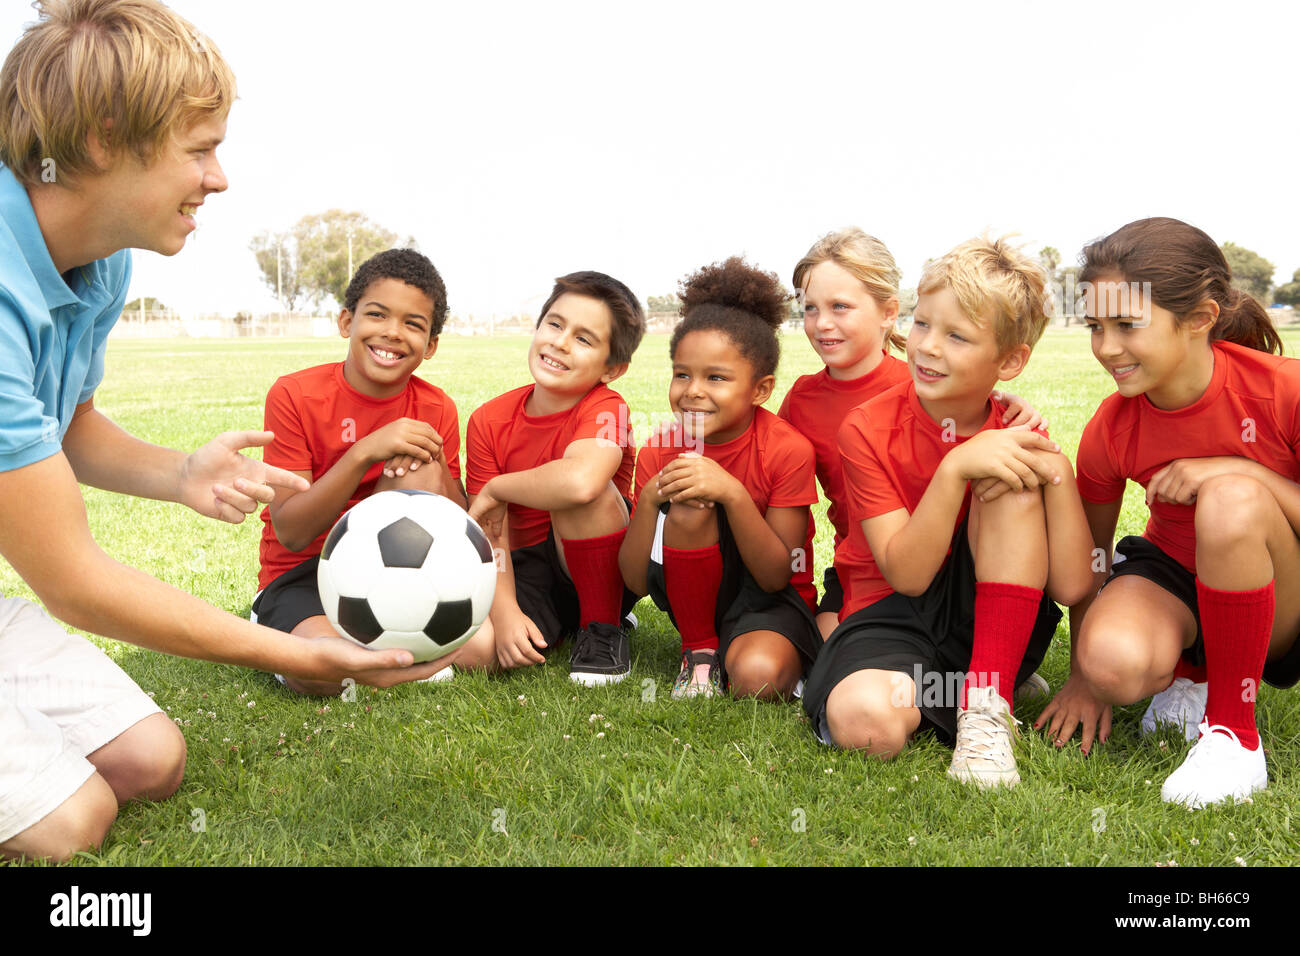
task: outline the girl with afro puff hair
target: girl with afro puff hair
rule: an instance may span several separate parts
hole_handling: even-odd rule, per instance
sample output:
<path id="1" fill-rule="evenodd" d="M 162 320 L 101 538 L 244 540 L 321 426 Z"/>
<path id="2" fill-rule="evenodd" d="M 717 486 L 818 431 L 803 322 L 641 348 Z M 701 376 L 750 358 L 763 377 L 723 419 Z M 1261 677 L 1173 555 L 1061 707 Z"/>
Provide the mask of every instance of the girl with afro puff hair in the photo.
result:
<path id="1" fill-rule="evenodd" d="M 689 275 L 680 285 L 684 316 L 671 337 L 672 378 L 668 400 L 675 416 L 639 450 L 634 481 L 634 510 L 619 559 L 626 585 L 640 596 L 648 593 L 671 618 L 682 636 L 682 665 L 671 696 L 712 695 L 729 686 L 733 694 L 767 699 L 791 696 L 812 664 L 821 644 L 814 618 L 815 598 L 809 553 L 809 506 L 817 501 L 813 446 L 789 424 L 762 407 L 773 392 L 779 355 L 778 328 L 790 317 L 789 297 L 776 277 L 734 257 Z"/>

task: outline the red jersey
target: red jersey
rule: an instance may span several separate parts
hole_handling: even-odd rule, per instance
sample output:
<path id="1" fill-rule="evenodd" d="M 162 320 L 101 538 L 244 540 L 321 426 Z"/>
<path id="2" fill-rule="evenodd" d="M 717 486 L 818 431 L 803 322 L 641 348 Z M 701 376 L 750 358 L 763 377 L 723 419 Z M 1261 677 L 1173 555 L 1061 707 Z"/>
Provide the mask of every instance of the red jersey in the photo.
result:
<path id="1" fill-rule="evenodd" d="M 378 399 L 363 395 L 346 382 L 342 362 L 318 366 L 283 376 L 272 385 L 266 399 L 264 428 L 275 432 L 275 439 L 262 452 L 265 463 L 293 471 L 309 471 L 313 483 L 331 469 L 356 441 L 401 418 L 420 419 L 433 427 L 443 439 L 443 449 L 451 475 L 460 478 L 458 415 L 453 401 L 439 388 L 412 375 L 402 393 L 390 398 Z M 287 550 L 276 537 L 268 507 L 262 510 L 263 531 L 260 546 L 259 590 L 277 577 L 320 552 L 329 528 L 300 553 Z M 347 503 L 347 509 L 373 493 L 384 463 L 378 461 L 370 467 Z"/>
<path id="2" fill-rule="evenodd" d="M 902 508 L 914 512 L 945 455 L 971 436 L 951 436 L 923 410 L 910 379 L 850 411 L 839 432 L 838 442 L 843 458 L 844 478 L 850 518 L 849 532 L 836 551 L 835 565 L 845 589 L 845 602 L 840 612 L 840 620 L 894 593 L 874 560 L 860 522 Z M 979 431 L 1002 427 L 1006 407 L 990 399 L 988 415 Z M 969 488 L 953 530 L 954 535 L 969 508 Z"/>
<path id="3" fill-rule="evenodd" d="M 1177 459 L 1228 456 L 1252 459 L 1293 482 L 1300 482 L 1300 361 L 1225 342 L 1215 342 L 1213 375 L 1203 395 L 1190 406 L 1173 410 L 1157 409 L 1144 394 L 1127 398 L 1116 392 L 1105 399 L 1085 428 L 1080 443 L 1076 468 L 1079 493 L 1086 502 L 1104 504 L 1122 497 L 1128 478 L 1145 487 L 1156 472 Z M 1171 504 L 1153 501 L 1144 536 L 1188 570 L 1195 574 L 1194 505 Z"/>
<path id="4" fill-rule="evenodd" d="M 745 487 L 760 512 L 765 514 L 769 507 L 807 507 L 817 502 L 813 450 L 809 442 L 788 423 L 760 406 L 746 431 L 732 440 L 717 444 L 703 443 L 703 456 L 715 461 Z M 672 424 L 640 449 L 637 456 L 634 504 L 638 502 L 643 485 L 668 463 L 690 448 L 678 435 L 678 425 Z M 803 568 L 793 573 L 790 583 L 813 610 L 816 605 L 816 594 L 812 582 L 811 554 L 806 541 Z"/>
<path id="5" fill-rule="evenodd" d="M 573 441 L 603 437 L 622 446 L 622 461 L 613 480 L 621 495 L 630 497 L 635 445 L 628 407 L 620 395 L 601 383 L 591 390 L 571 409 L 542 416 L 528 416 L 524 408 L 535 386 L 529 384 L 503 394 L 479 407 L 471 416 L 467 429 L 467 491 L 474 496 L 495 476 L 523 471 L 560 459 Z M 508 529 L 511 549 L 531 546 L 546 540 L 550 525 L 549 513 L 511 503 L 508 507 Z"/>
<path id="6" fill-rule="evenodd" d="M 907 362 L 885 353 L 881 362 L 869 374 L 850 380 L 831 378 L 826 368 L 817 373 L 800 377 L 789 390 L 778 413 L 812 443 L 815 453 L 817 477 L 828 503 L 827 517 L 835 529 L 834 546 L 838 546 L 848 533 L 849 520 L 844 488 L 841 458 L 837 441 L 838 431 L 845 417 L 851 409 L 896 385 L 911 380 Z"/>

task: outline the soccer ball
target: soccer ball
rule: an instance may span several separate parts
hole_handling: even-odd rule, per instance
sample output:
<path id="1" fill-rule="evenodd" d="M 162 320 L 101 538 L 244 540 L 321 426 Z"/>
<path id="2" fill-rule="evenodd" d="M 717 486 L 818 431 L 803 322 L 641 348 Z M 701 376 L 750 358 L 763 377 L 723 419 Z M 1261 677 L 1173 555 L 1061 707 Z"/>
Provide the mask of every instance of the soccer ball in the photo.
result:
<path id="1" fill-rule="evenodd" d="M 318 588 L 326 616 L 338 632 L 372 648 L 411 650 L 417 662 L 436 659 L 467 642 L 486 618 L 495 593 L 496 567 L 487 536 L 466 513 L 442 496 L 416 490 L 393 490 L 371 495 L 343 514 L 327 536 L 318 565 Z"/>

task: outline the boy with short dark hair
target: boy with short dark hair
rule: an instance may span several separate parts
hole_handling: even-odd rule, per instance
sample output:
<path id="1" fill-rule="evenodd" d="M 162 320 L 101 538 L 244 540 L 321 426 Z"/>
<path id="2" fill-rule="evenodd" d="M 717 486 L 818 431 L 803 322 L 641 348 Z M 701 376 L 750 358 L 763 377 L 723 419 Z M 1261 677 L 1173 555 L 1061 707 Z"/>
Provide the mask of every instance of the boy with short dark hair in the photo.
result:
<path id="1" fill-rule="evenodd" d="M 626 285 L 602 273 L 586 270 L 560 277 L 542 309 L 527 357 L 534 384 L 511 390 L 475 410 L 467 427 L 467 466 L 471 516 L 481 523 L 497 550 L 502 571 L 488 622 L 479 630 L 492 636 L 498 664 L 505 669 L 544 662 L 542 653 L 576 631 L 569 664 L 573 681 L 589 686 L 619 682 L 630 672 L 630 649 L 622 621 L 636 598 L 625 591 L 617 557 L 627 527 L 635 447 L 626 402 L 607 385 L 625 372 L 645 329 L 644 309 Z"/>
<path id="2" fill-rule="evenodd" d="M 1061 616 L 1052 599 L 1072 605 L 1088 591 L 1091 541 L 1069 461 L 1043 433 L 1005 428 L 1003 406 L 989 399 L 994 386 L 1021 373 L 1047 321 L 1042 270 L 1004 241 L 971 240 L 925 267 L 906 349 L 911 378 L 849 412 L 838 434 L 851 517 L 861 525 L 865 548 L 851 535 L 836 554 L 836 565 L 849 579 L 849 599 L 809 678 L 804 704 L 822 741 L 891 758 L 925 725 L 956 743 L 950 776 L 980 786 L 1014 785 L 1019 780 L 1011 745 L 1011 690 L 1040 663 Z"/>
<path id="3" fill-rule="evenodd" d="M 262 514 L 261 567 L 253 610 L 259 623 L 305 637 L 336 636 L 324 612 L 316 584 L 319 556 L 329 530 L 343 512 L 377 491 L 407 487 L 443 495 L 463 507 L 468 505 L 460 482 L 458 417 L 455 405 L 444 391 L 414 375 L 421 364 L 434 355 L 447 312 L 446 287 L 432 262 L 414 249 L 392 249 L 364 261 L 348 284 L 338 322 L 339 332 L 349 342 L 346 360 L 291 373 L 275 381 L 266 398 L 265 428 L 277 436 L 264 452 L 264 461 L 310 480 L 308 491 L 281 493 Z M 298 692 L 331 695 L 339 692 L 338 684 L 288 679 L 285 685 Z M 460 659 L 462 666 L 474 666 L 478 639 L 471 639 Z"/>

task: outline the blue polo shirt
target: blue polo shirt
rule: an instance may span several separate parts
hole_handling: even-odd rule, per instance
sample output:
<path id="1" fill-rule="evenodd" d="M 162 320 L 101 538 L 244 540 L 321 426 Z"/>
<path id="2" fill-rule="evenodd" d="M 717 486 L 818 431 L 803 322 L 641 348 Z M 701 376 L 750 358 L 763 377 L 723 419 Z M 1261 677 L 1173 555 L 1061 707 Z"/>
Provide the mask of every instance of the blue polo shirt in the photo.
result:
<path id="1" fill-rule="evenodd" d="M 8 168 L 0 165 L 0 471 L 10 471 L 42 460 L 58 452 L 77 405 L 89 399 L 103 378 L 106 338 L 124 306 L 131 275 L 131 255 L 127 249 L 60 275 L 53 264 L 25 189 Z"/>

